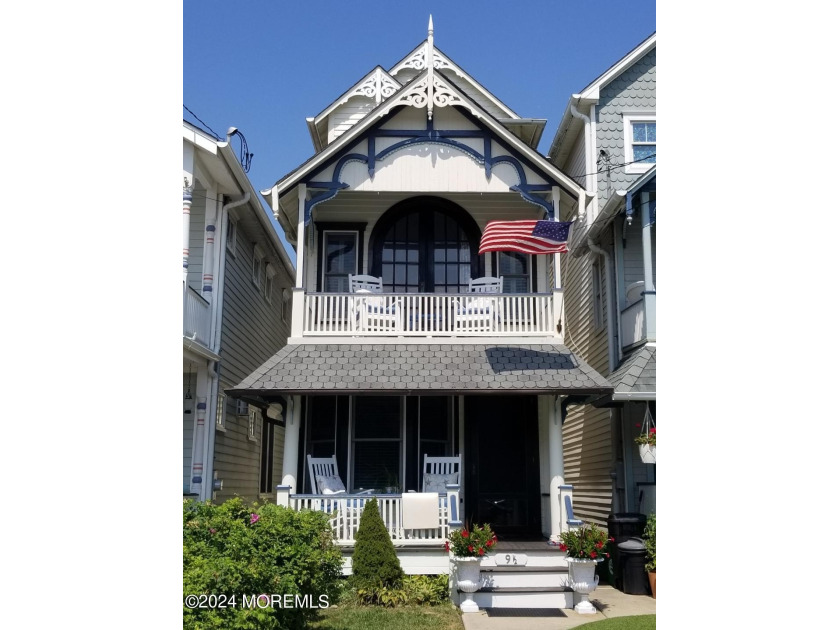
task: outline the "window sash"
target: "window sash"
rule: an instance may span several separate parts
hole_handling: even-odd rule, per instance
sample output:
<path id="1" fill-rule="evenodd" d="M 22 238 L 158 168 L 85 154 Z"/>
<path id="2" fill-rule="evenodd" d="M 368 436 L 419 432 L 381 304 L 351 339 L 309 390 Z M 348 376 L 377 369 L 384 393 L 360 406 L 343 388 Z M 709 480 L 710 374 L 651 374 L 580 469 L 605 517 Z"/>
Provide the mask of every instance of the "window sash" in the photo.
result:
<path id="1" fill-rule="evenodd" d="M 327 292 L 349 292 L 349 274 L 358 274 L 358 233 L 350 231 L 338 231 L 328 230 L 324 232 L 322 260 L 322 291 Z M 330 248 L 341 247 L 346 247 L 351 244 L 351 249 L 347 251 L 332 252 Z M 350 260 L 352 264 L 345 264 Z"/>

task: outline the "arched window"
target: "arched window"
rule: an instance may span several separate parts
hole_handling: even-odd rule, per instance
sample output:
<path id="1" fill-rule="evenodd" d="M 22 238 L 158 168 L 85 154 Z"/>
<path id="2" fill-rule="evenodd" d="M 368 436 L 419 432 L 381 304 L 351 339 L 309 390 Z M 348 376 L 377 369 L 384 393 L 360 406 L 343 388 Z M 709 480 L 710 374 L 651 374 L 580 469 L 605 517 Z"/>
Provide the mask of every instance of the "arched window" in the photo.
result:
<path id="1" fill-rule="evenodd" d="M 477 253 L 480 233 L 475 222 L 467 212 L 452 202 L 437 197 L 417 197 L 399 203 L 386 212 L 371 232 L 371 274 L 382 277 L 384 290 L 392 292 L 458 293 L 467 291 L 470 278 L 483 275 L 483 262 Z"/>

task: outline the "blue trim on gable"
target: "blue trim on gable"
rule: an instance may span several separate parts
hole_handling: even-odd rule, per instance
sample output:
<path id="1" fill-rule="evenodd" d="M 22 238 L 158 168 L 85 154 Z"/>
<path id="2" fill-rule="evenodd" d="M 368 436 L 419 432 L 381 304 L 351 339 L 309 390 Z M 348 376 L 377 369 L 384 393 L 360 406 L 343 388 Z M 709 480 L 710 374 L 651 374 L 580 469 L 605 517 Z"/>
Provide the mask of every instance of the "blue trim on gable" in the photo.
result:
<path id="1" fill-rule="evenodd" d="M 353 153 L 338 154 L 335 159 L 332 179 L 328 182 L 303 179 L 309 189 L 325 191 L 304 202 L 304 225 L 310 225 L 313 207 L 335 197 L 340 190 L 349 186 L 340 181 L 342 168 L 351 160 L 366 163 L 370 179 L 374 177 L 376 161 L 381 161 L 390 154 L 409 146 L 420 144 L 437 144 L 459 150 L 480 164 L 484 165 L 485 175 L 489 180 L 493 168 L 499 164 L 509 164 L 516 170 L 520 183 L 509 189 L 518 193 L 527 202 L 542 207 L 550 219 L 554 219 L 554 210 L 552 202 L 540 197 L 535 193 L 551 191 L 551 186 L 544 184 L 528 184 L 522 161 L 546 179 L 552 181 L 550 177 L 480 122 L 475 122 L 482 128 L 478 130 L 446 130 L 434 129 L 434 120 L 427 120 L 425 129 L 408 130 L 383 129 L 379 127 L 368 130 L 360 136 L 359 141 L 367 140 L 367 154 Z M 483 153 L 455 139 L 458 138 L 483 138 Z M 378 152 L 374 151 L 377 138 L 403 138 Z M 492 142 L 493 138 L 512 154 L 492 157 Z M 318 170 L 322 171 L 330 166 L 329 161 Z M 383 119 L 383 123 L 394 115 L 395 111 Z"/>

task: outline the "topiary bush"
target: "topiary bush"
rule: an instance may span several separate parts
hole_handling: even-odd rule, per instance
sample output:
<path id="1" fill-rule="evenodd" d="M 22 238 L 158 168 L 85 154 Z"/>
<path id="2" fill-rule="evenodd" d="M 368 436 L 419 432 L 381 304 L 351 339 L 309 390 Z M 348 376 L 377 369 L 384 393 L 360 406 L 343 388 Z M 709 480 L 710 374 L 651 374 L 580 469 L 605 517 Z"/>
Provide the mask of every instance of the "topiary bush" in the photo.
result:
<path id="1" fill-rule="evenodd" d="M 358 589 L 368 590 L 383 587 L 387 589 L 399 589 L 404 574 L 398 560 L 395 549 L 378 510 L 376 499 L 367 502 L 362 513 L 356 537 L 356 542 L 352 557 L 353 585 Z"/>
<path id="2" fill-rule="evenodd" d="M 185 500 L 183 507 L 183 577 L 184 591 L 183 626 L 192 630 L 221 629 L 301 629 L 336 597 L 342 562 L 340 550 L 333 542 L 327 514 L 311 511 L 298 512 L 269 503 L 246 506 L 238 497 L 219 505 Z M 267 597 L 255 599 L 261 595 L 293 596 L 291 606 L 281 599 L 272 603 Z M 203 603 L 205 607 L 196 607 L 196 601 Z M 199 596 L 198 600 L 186 596 Z"/>

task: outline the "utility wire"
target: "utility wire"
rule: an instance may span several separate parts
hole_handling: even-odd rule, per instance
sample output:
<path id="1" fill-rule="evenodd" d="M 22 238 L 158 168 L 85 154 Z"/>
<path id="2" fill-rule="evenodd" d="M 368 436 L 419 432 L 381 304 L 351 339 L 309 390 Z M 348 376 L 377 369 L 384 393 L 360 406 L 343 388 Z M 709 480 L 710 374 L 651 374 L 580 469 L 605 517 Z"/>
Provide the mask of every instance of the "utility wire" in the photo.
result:
<path id="1" fill-rule="evenodd" d="M 183 106 L 200 124 L 204 126 L 205 129 L 215 136 L 217 140 L 221 141 L 222 137 L 214 131 L 195 114 L 184 104 Z"/>

